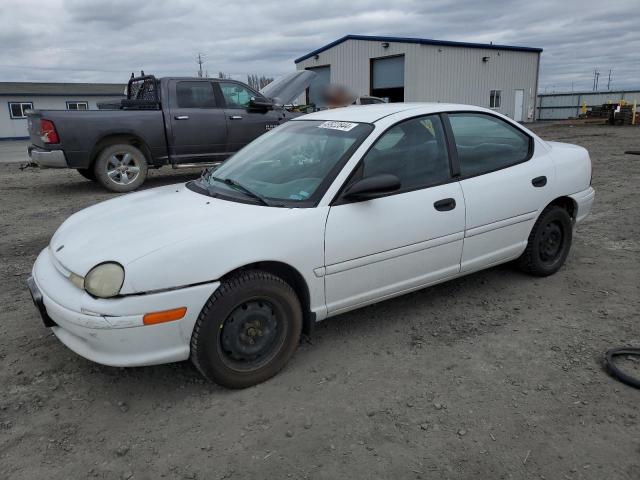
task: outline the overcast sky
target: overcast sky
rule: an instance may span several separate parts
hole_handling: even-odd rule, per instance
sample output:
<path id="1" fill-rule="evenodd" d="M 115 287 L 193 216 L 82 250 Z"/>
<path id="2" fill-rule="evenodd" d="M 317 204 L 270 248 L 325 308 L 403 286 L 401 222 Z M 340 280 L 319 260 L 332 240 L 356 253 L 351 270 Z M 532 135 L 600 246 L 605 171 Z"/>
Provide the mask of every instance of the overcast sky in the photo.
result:
<path id="1" fill-rule="evenodd" d="M 174 0 L 133 1 L 115 0 L 2 0 L 0 7 L 0 81 L 86 81 L 125 82 L 132 71 L 144 70 L 155 75 L 193 75 L 197 71 L 196 56 L 199 51 L 205 54 L 205 69 L 213 76 L 222 71 L 242 80 L 250 73 L 276 76 L 294 69 L 294 59 L 346 34 L 401 36 L 543 47 L 540 77 L 540 91 L 592 89 L 594 67 L 601 71 L 599 87 L 606 89 L 609 69 L 613 69 L 611 89 L 640 87 L 640 0 L 524 0 L 520 1 L 480 0 L 449 1 L 445 0 L 297 0 L 230 0 L 226 1 Z"/>

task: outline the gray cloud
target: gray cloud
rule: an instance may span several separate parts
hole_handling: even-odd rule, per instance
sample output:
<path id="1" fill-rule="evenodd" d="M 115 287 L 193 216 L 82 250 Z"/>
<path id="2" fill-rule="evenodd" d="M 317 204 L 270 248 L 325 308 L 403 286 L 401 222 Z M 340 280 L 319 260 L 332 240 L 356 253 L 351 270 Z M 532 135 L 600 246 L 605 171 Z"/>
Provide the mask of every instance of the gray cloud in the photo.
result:
<path id="1" fill-rule="evenodd" d="M 143 70 L 158 75 L 193 75 L 197 68 L 195 57 L 199 51 L 205 54 L 205 67 L 212 76 L 221 70 L 243 80 L 248 72 L 275 76 L 294 69 L 293 59 L 349 33 L 417 37 L 542 47 L 540 89 L 552 90 L 591 89 L 594 67 L 601 71 L 600 86 L 605 85 L 609 69 L 613 69 L 611 88 L 640 88 L 640 16 L 636 0 L 618 0 L 606 3 L 593 0 L 538 0 L 489 1 L 403 0 L 388 1 L 362 0 L 247 1 L 165 0 L 146 2 L 121 0 L 3 0 L 0 28 L 0 81 L 125 81 L 131 71 Z"/>

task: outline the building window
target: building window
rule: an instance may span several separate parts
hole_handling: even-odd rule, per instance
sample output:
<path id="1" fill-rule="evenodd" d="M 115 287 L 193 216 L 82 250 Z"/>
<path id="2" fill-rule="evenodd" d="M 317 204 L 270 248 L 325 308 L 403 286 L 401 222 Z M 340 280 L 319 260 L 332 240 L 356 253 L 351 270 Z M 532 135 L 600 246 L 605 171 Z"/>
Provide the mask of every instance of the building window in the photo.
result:
<path id="1" fill-rule="evenodd" d="M 33 109 L 33 102 L 9 102 L 10 118 L 15 119 L 22 119 L 26 118 L 26 114 L 27 110 Z"/>
<path id="2" fill-rule="evenodd" d="M 490 108 L 500 108 L 501 102 L 501 91 L 499 90 L 491 90 L 490 93 Z"/>
<path id="3" fill-rule="evenodd" d="M 67 110 L 88 110 L 88 102 L 86 101 L 68 101 L 66 102 L 67 108 Z"/>

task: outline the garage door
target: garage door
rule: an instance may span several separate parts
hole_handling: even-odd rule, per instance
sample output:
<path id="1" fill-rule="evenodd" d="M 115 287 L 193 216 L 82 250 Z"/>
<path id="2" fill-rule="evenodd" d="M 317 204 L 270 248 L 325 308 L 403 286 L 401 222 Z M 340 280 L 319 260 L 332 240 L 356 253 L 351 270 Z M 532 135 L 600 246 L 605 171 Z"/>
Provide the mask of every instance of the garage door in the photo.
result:
<path id="1" fill-rule="evenodd" d="M 324 87 L 330 83 L 330 66 L 319 67 L 309 68 L 308 70 L 315 72 L 316 76 L 311 82 L 307 91 L 307 103 L 309 104 L 313 103 L 317 106 L 323 106 L 322 93 Z"/>
<path id="2" fill-rule="evenodd" d="M 404 101 L 404 55 L 389 57 L 371 59 L 371 95 L 384 98 L 391 102 L 400 102 Z"/>

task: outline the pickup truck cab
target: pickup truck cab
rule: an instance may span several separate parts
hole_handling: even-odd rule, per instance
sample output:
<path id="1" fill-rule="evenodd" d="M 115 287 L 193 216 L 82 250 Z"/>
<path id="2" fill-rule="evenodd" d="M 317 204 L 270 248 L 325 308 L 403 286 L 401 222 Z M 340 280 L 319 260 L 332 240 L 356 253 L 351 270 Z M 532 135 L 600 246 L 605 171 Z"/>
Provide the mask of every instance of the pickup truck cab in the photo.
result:
<path id="1" fill-rule="evenodd" d="M 73 168 L 85 177 L 113 191 L 124 192 L 135 190 L 145 181 L 148 169 L 170 165 L 175 168 L 205 166 L 219 163 L 262 134 L 298 115 L 286 110 L 283 106 L 300 93 L 314 74 L 310 72 L 295 72 L 276 81 L 272 87 L 263 89 L 262 93 L 241 82 L 229 79 L 169 77 L 158 79 L 152 76 L 132 78 L 127 85 L 127 98 L 122 101 L 119 109 L 75 111 L 57 110 L 36 110 L 29 114 L 28 125 L 32 144 L 28 149 L 31 160 L 42 168 Z"/>

